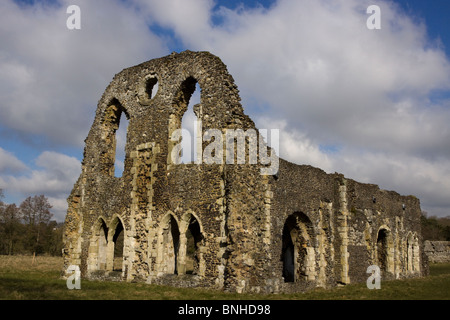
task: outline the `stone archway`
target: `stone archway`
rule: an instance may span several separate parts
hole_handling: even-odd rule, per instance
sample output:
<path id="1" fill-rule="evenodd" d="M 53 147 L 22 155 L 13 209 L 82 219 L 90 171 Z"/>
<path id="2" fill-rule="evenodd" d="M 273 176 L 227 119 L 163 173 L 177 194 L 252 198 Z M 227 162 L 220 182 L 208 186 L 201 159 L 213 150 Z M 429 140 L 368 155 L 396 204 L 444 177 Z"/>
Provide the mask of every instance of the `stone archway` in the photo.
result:
<path id="1" fill-rule="evenodd" d="M 104 219 L 100 217 L 93 226 L 92 228 L 89 246 L 88 261 L 88 272 L 98 271 L 101 270 L 106 271 L 107 267 L 107 262 L 108 228 L 106 223 Z"/>
<path id="2" fill-rule="evenodd" d="M 117 140 L 116 133 L 119 128 L 121 119 L 127 122 L 130 118 L 129 114 L 120 102 L 114 97 L 109 103 L 107 108 L 105 109 L 101 129 L 101 137 L 104 143 L 103 144 L 104 149 L 100 151 L 100 171 L 104 174 L 111 176 L 115 176 L 116 162 L 116 152 Z M 124 113 L 125 117 L 121 117 Z M 124 127 L 128 127 L 126 123 Z"/>
<path id="3" fill-rule="evenodd" d="M 180 237 L 179 225 L 176 219 L 173 215 L 169 213 L 161 220 L 161 225 L 159 235 L 159 250 L 158 254 L 159 260 L 159 269 L 160 273 L 167 274 L 178 274 L 178 261 L 179 257 Z"/>
<path id="4" fill-rule="evenodd" d="M 180 248 L 179 252 L 180 254 L 179 269 L 180 273 L 199 275 L 204 275 L 205 269 L 205 263 L 203 255 L 204 240 L 203 229 L 197 216 L 191 212 L 184 214 L 180 223 Z"/>
<path id="5" fill-rule="evenodd" d="M 315 266 L 315 251 L 313 243 L 314 239 L 314 233 L 312 224 L 309 218 L 304 213 L 296 212 L 288 217 L 284 225 L 282 236 L 282 249 L 281 260 L 283 264 L 283 276 L 285 282 L 294 282 L 315 280 L 316 273 Z"/>
<path id="6" fill-rule="evenodd" d="M 117 216 L 111 220 L 108 236 L 108 250 L 107 271 L 123 271 L 124 259 L 124 247 L 125 233 L 124 226 L 120 218 Z"/>
<path id="7" fill-rule="evenodd" d="M 376 245 L 376 263 L 380 269 L 382 273 L 389 273 L 394 274 L 394 245 L 391 231 L 387 227 L 383 227 L 378 230 Z"/>

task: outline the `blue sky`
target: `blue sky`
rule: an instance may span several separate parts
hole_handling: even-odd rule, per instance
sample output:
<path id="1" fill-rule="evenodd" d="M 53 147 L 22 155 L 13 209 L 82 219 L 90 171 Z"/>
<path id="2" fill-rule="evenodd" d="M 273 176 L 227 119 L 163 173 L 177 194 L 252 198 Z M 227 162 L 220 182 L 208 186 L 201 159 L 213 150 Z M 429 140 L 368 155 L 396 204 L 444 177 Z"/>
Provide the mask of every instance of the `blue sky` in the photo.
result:
<path id="1" fill-rule="evenodd" d="M 299 0 L 295 1 L 155 0 L 48 0 L 5 0 L 0 3 L 0 185 L 5 193 L 7 202 L 19 203 L 29 195 L 44 194 L 51 200 L 56 220 L 63 221 L 67 205 L 66 199 L 79 175 L 85 139 L 94 118 L 97 102 L 113 76 L 124 68 L 158 57 L 188 49 L 211 51 L 223 60 L 239 87 L 245 112 L 252 117 L 259 128 L 280 128 L 280 155 L 291 162 L 319 167 L 330 173 L 339 172 L 358 181 L 378 184 L 382 188 L 420 197 L 423 209 L 431 215 L 445 216 L 450 214 L 450 40 L 448 21 L 450 5 L 449 0 Z M 368 17 L 364 10 L 373 3 L 381 7 L 382 30 L 368 30 L 365 23 Z M 66 7 L 76 3 L 81 9 L 81 30 L 68 30 Z"/>
<path id="2" fill-rule="evenodd" d="M 411 16 L 416 20 L 424 20 L 431 38 L 440 38 L 445 46 L 448 55 L 450 51 L 450 31 L 448 25 L 448 14 L 450 11 L 450 2 L 445 0 L 433 0 L 429 1 L 415 0 L 398 0 L 397 2 L 400 4 L 407 14 Z"/>

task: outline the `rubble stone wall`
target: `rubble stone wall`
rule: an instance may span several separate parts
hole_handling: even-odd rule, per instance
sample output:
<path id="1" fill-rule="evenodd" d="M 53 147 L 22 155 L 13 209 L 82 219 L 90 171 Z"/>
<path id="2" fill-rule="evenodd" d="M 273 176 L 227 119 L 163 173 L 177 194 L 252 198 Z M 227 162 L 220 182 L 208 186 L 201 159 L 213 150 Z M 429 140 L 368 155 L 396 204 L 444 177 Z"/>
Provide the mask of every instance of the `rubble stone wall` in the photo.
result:
<path id="1" fill-rule="evenodd" d="M 245 149 L 244 162 L 227 163 L 219 145 L 229 142 L 239 144 L 239 138 L 226 136 L 227 130 L 238 129 L 245 133 L 260 132 L 242 108 L 237 87 L 222 61 L 211 53 L 185 51 L 149 61 L 124 70 L 115 76 L 99 101 L 94 122 L 86 139 L 81 174 L 69 197 L 64 236 L 64 273 L 70 265 L 79 265 L 83 277 L 108 280 L 139 281 L 185 287 L 199 286 L 238 292 L 292 292 L 364 281 L 370 276 L 366 272 L 370 265 L 378 265 L 386 278 L 421 276 L 427 273 L 420 228 L 420 204 L 417 198 L 379 189 L 376 185 L 362 184 L 337 173 L 329 174 L 318 168 L 294 164 L 277 157 L 278 171 L 272 174 L 261 174 L 267 166 L 259 152 L 254 159 L 251 147 Z M 202 157 L 198 163 L 179 163 L 172 156 L 178 152 L 179 138 L 177 133 L 197 83 L 201 87 L 200 102 L 193 109 L 199 123 L 200 151 L 212 155 L 214 161 Z M 116 132 L 124 115 L 128 120 L 124 168 L 121 178 L 115 176 Z M 242 141 L 251 146 L 257 141 L 249 133 Z M 204 136 L 213 128 L 219 133 L 215 137 Z M 258 138 L 258 149 L 267 148 L 266 143 Z M 238 160 L 239 154 L 236 147 L 233 156 Z"/>
<path id="2" fill-rule="evenodd" d="M 430 263 L 449 263 L 450 261 L 450 241 L 432 241 L 426 240 L 424 246 L 424 250 L 427 256 Z"/>

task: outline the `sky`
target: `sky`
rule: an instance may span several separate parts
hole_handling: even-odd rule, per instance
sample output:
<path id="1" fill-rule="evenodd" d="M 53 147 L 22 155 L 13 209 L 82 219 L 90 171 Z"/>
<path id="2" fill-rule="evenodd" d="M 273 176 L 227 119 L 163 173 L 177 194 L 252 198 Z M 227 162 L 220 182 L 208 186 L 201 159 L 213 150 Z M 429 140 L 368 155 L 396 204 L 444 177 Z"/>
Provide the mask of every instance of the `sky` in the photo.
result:
<path id="1" fill-rule="evenodd" d="M 280 156 L 291 162 L 319 167 L 329 173 L 337 172 L 361 182 L 378 184 L 380 188 L 418 197 L 429 216 L 450 216 L 450 30 L 448 23 L 450 4 L 448 0 L 274 0 L 230 1 L 208 0 L 47 0 L 1 0 L 0 5 L 0 187 L 5 193 L 5 202 L 19 204 L 28 196 L 45 194 L 53 207 L 54 220 L 63 222 L 67 208 L 67 198 L 80 174 L 84 143 L 94 119 L 97 103 L 113 77 L 123 69 L 151 59 L 186 50 L 211 52 L 223 60 L 239 88 L 245 113 L 251 117 L 259 129 L 280 129 Z M 369 5 L 379 5 L 381 29 L 368 29 Z M 71 4 L 80 7 L 80 29 L 69 29 L 66 22 L 72 16 L 66 10 Z M 124 132 L 118 134 L 118 159 L 125 143 Z"/>

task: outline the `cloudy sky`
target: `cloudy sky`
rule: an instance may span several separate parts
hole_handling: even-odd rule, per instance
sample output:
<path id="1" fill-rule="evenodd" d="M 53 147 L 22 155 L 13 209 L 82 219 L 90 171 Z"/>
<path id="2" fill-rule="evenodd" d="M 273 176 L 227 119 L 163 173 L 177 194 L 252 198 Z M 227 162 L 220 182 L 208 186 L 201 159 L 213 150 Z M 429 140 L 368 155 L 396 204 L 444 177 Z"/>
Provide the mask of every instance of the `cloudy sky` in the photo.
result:
<path id="1" fill-rule="evenodd" d="M 450 216 L 450 31 L 448 21 L 450 6 L 449 0 L 274 0 L 230 1 L 208 0 L 51 0 L 46 1 L 2 0 L 0 4 L 0 187 L 4 190 L 6 202 L 18 204 L 29 195 L 45 194 L 51 201 L 55 220 L 63 221 L 67 206 L 66 199 L 79 175 L 85 139 L 93 121 L 97 103 L 113 76 L 124 68 L 177 51 L 190 50 L 207 50 L 220 57 L 233 76 L 240 91 L 245 112 L 253 118 L 259 128 L 280 128 L 280 156 L 295 163 L 317 166 L 330 173 L 339 172 L 352 179 L 378 184 L 382 188 L 420 197 L 423 209 L 431 215 Z M 74 3 L 81 9 L 81 30 L 69 30 L 65 24 L 70 15 L 65 10 Z M 381 8 L 381 30 L 368 30 L 366 22 L 370 16 L 365 9 L 374 4 Z"/>

